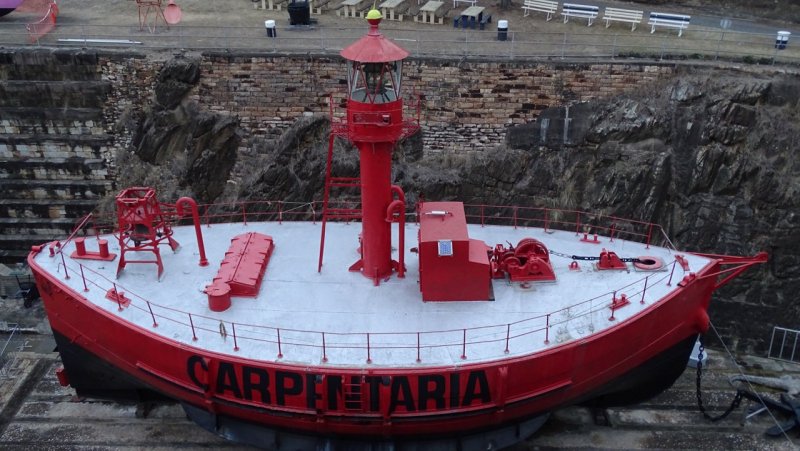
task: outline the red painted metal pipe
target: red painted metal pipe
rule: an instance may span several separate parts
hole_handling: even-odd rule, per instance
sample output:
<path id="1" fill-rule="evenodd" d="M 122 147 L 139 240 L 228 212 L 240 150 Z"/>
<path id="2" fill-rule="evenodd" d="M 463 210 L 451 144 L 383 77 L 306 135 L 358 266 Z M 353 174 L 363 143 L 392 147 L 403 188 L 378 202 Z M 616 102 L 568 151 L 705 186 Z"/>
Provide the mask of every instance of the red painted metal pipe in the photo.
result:
<path id="1" fill-rule="evenodd" d="M 176 203 L 177 214 L 180 216 L 184 215 L 183 205 L 188 204 L 191 209 L 200 256 L 199 266 L 208 266 L 208 261 L 206 257 L 199 216 L 197 204 L 194 199 L 187 197 L 181 197 Z"/>

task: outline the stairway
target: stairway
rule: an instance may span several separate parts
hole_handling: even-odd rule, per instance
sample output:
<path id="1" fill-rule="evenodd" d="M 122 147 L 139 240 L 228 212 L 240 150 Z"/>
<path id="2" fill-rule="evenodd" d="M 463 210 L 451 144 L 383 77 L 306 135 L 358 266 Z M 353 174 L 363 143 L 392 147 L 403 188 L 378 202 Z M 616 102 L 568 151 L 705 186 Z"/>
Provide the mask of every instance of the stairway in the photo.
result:
<path id="1" fill-rule="evenodd" d="M 94 209 L 98 201 L 114 188 L 108 157 L 113 149 L 114 137 L 106 132 L 104 109 L 111 90 L 110 82 L 102 80 L 96 55 L 77 51 L 22 50 L 0 50 L 0 263 L 14 263 L 23 260 L 31 246 L 66 236 L 71 230 L 77 219 Z"/>

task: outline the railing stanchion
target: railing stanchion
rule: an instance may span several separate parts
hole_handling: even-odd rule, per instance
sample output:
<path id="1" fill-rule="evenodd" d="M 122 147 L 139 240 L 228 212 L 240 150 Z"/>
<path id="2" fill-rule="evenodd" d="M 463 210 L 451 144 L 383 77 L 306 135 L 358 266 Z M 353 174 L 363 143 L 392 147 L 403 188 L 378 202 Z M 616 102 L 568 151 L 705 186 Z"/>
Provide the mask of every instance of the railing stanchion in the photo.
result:
<path id="1" fill-rule="evenodd" d="M 283 356 L 282 349 L 281 338 L 280 329 L 278 328 L 276 329 L 277 333 L 278 353 L 277 357 L 280 358 L 284 357 Z"/>
<path id="2" fill-rule="evenodd" d="M 616 320 L 615 316 L 616 302 L 616 291 L 614 291 L 612 295 L 611 310 L 611 316 L 609 317 L 609 321 L 614 321 Z"/>
<path id="3" fill-rule="evenodd" d="M 649 276 L 646 276 L 645 281 L 644 288 L 642 293 L 642 297 L 640 303 L 641 304 L 645 304 L 645 300 L 644 302 L 646 291 L 647 289 Z"/>
<path id="4" fill-rule="evenodd" d="M 506 344 L 505 348 L 504 353 L 507 354 L 509 353 L 509 348 L 510 328 L 510 324 L 511 323 L 507 324 Z"/>
<path id="5" fill-rule="evenodd" d="M 60 256 L 61 254 L 62 264 L 63 265 L 65 272 L 65 279 L 70 279 L 70 278 L 66 264 L 64 255 L 64 251 L 63 247 L 59 250 Z"/>
<path id="6" fill-rule="evenodd" d="M 120 296 L 115 283 L 113 283 L 113 294 L 118 304 L 118 311 L 122 312 L 123 308 L 120 300 Z"/>
<path id="7" fill-rule="evenodd" d="M 579 212 L 577 212 L 576 227 L 576 232 L 575 230 L 576 235 L 579 235 L 580 233 L 581 217 L 581 213 Z"/>
<path id="8" fill-rule="evenodd" d="M 191 313 L 188 313 L 190 324 L 190 325 L 192 332 L 192 339 L 193 341 L 197 341 L 198 340 L 193 322 Z"/>
<path id="9" fill-rule="evenodd" d="M 325 333 L 323 332 L 321 332 L 322 338 L 322 344 L 323 356 L 322 360 L 323 362 L 327 362 L 328 360 L 326 352 L 326 346 L 325 337 Z"/>
<path id="10" fill-rule="evenodd" d="M 283 201 L 279 201 L 278 204 L 279 212 L 278 216 L 279 222 L 279 224 L 282 224 L 283 214 Z"/>
<path id="11" fill-rule="evenodd" d="M 80 266 L 80 270 L 83 283 L 84 287 L 84 292 L 88 292 L 89 290 L 87 286 L 87 285 L 84 273 L 83 265 L 81 263 Z"/>
<path id="12" fill-rule="evenodd" d="M 517 228 L 518 211 L 518 207 L 515 206 L 513 210 L 513 226 L 516 231 Z"/>
<path id="13" fill-rule="evenodd" d="M 673 262 L 673 266 L 671 271 L 669 280 L 668 281 L 667 286 L 671 286 L 671 283 L 673 276 L 676 264 L 677 264 L 677 260 L 676 260 L 674 261 Z"/>
<path id="14" fill-rule="evenodd" d="M 418 332 L 416 333 L 417 339 L 417 357 L 416 362 L 419 363 L 421 362 L 420 351 L 420 333 Z"/>
<path id="15" fill-rule="evenodd" d="M 648 229 L 646 244 L 646 249 L 649 249 L 651 239 L 652 235 L 652 231 L 653 225 L 654 224 L 650 223 Z"/>
<path id="16" fill-rule="evenodd" d="M 158 327 L 158 324 L 154 315 L 151 305 L 149 301 L 146 301 L 148 308 L 149 311 L 151 315 L 151 317 L 153 321 L 153 326 L 151 326 L 155 328 Z"/>
<path id="17" fill-rule="evenodd" d="M 466 329 L 463 329 L 462 348 L 462 352 L 461 359 L 466 359 L 466 355 L 465 351 L 466 347 Z"/>
<path id="18" fill-rule="evenodd" d="M 615 222 L 612 222 L 610 229 L 610 242 L 612 242 L 613 244 L 614 238 L 615 226 Z"/>
<path id="19" fill-rule="evenodd" d="M 481 205 L 480 208 L 481 223 L 481 227 L 484 227 L 484 205 Z"/>
<path id="20" fill-rule="evenodd" d="M 547 314 L 546 317 L 546 327 L 545 332 L 546 330 L 546 335 L 544 343 L 546 345 L 550 343 L 549 339 L 550 319 L 550 314 Z"/>
<path id="21" fill-rule="evenodd" d="M 372 363 L 371 355 L 370 342 L 370 333 L 366 333 L 367 343 L 367 358 L 366 363 L 370 364 L 371 363 Z"/>
<path id="22" fill-rule="evenodd" d="M 236 333 L 235 324 L 236 323 L 232 322 L 232 330 L 234 342 L 234 351 L 238 351 L 239 350 Z"/>
<path id="23" fill-rule="evenodd" d="M 242 208 L 243 222 L 246 227 L 247 224 L 247 219 L 246 208 L 246 204 L 244 203 L 242 203 Z"/>
<path id="24" fill-rule="evenodd" d="M 549 221 L 549 212 L 547 208 L 545 206 L 544 211 L 544 217 L 545 215 L 544 222 L 544 232 L 546 232 L 548 231 Z"/>

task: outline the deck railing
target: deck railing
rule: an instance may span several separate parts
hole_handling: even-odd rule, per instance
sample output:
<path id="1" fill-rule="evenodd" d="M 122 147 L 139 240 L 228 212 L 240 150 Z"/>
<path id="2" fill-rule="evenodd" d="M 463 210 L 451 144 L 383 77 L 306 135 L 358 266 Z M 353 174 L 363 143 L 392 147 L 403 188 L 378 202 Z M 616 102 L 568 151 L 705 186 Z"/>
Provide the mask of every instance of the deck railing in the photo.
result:
<path id="1" fill-rule="evenodd" d="M 388 352 L 393 362 L 405 359 L 410 363 L 428 361 L 437 352 L 458 352 L 463 360 L 473 352 L 483 357 L 499 357 L 509 353 L 523 353 L 568 340 L 570 328 L 591 331 L 615 324 L 619 299 L 624 295 L 630 303 L 648 304 L 654 300 L 646 295 L 655 287 L 672 285 L 676 262 L 672 262 L 670 271 L 646 273 L 634 281 L 561 309 L 511 322 L 468 328 L 399 332 L 351 332 L 347 333 L 275 327 L 266 325 L 222 320 L 218 317 L 187 312 L 152 302 L 128 287 L 70 259 L 63 259 L 63 251 L 61 257 L 65 278 L 79 277 L 84 291 L 101 290 L 116 305 L 120 317 L 141 325 L 151 320 L 152 329 L 169 322 L 179 326 L 179 337 L 188 342 L 214 340 L 218 346 L 227 347 L 234 352 L 246 349 L 270 353 L 262 358 L 285 358 L 291 362 L 300 348 L 317 348 L 321 361 L 348 363 L 361 359 L 368 363 L 389 362 Z M 495 224 L 563 230 L 580 234 L 608 233 L 606 238 L 626 236 L 648 244 L 664 232 L 659 225 L 586 212 L 541 208 L 466 205 L 468 219 L 486 226 Z M 218 222 L 245 222 L 266 219 L 315 219 L 319 211 L 313 203 L 267 202 L 245 202 L 234 205 L 206 205 L 201 209 L 207 228 Z M 83 221 L 96 233 L 108 227 Z M 664 235 L 660 240 L 670 244 Z"/>
<path id="2" fill-rule="evenodd" d="M 612 242 L 617 238 L 672 249 L 676 249 L 664 230 L 659 224 L 623 218 L 603 213 L 544 207 L 527 207 L 484 204 L 464 204 L 468 224 L 495 225 L 542 228 L 546 230 L 573 231 L 590 241 L 596 235 L 603 235 Z M 267 201 L 241 201 L 234 203 L 218 203 L 198 205 L 201 221 L 207 226 L 217 223 L 275 221 L 321 221 L 322 201 L 307 202 Z M 94 213 L 83 228 L 90 231 L 89 235 L 113 232 L 116 228 L 114 214 Z M 337 208 L 361 208 L 358 200 L 331 202 Z M 418 206 L 411 205 L 406 215 L 408 222 L 414 222 L 417 217 Z M 188 224 L 190 217 L 171 217 L 173 225 Z"/>

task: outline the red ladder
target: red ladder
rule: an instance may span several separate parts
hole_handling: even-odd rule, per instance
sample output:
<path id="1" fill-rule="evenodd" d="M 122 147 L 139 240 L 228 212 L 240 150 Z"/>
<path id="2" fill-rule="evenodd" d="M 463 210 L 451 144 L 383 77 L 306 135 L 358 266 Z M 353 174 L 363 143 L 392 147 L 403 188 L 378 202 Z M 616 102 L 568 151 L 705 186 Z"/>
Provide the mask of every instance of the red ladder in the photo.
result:
<path id="1" fill-rule="evenodd" d="M 360 191 L 361 182 L 359 177 L 336 177 L 332 175 L 332 161 L 335 137 L 339 136 L 348 140 L 347 127 L 346 121 L 340 120 L 335 120 L 333 112 L 333 100 L 332 96 L 330 100 L 331 108 L 330 118 L 331 122 L 331 128 L 327 156 L 325 181 L 322 214 L 322 221 L 318 267 L 318 272 L 321 272 L 323 262 L 324 248 L 326 232 L 326 224 L 329 219 L 334 220 L 344 220 L 348 221 L 361 219 L 362 212 L 360 206 L 360 199 L 357 208 L 341 207 L 331 207 L 330 203 L 331 191 L 332 188 L 356 188 Z"/>

